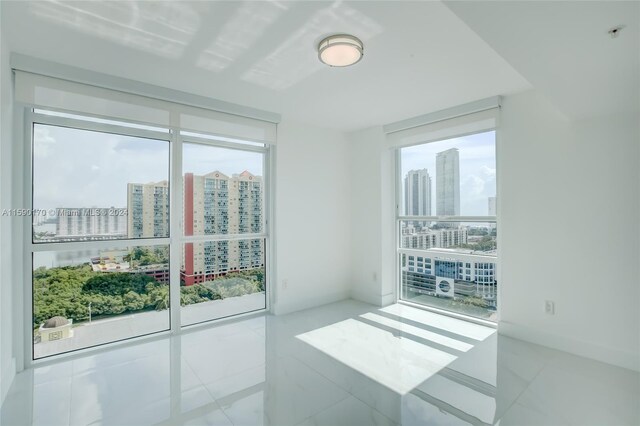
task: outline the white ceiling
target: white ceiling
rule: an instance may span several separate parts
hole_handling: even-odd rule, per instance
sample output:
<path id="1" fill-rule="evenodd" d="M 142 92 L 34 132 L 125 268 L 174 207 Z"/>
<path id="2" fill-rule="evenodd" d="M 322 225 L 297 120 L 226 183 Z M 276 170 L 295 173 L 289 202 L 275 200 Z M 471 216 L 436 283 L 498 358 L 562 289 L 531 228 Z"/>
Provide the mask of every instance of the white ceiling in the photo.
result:
<path id="1" fill-rule="evenodd" d="M 387 123 L 499 94 L 504 95 L 530 89 L 532 84 L 569 115 L 586 116 L 631 108 L 635 97 L 630 89 L 637 88 L 638 54 L 632 50 L 638 41 L 637 3 L 615 4 L 608 2 L 452 2 L 334 1 L 188 2 L 74 2 L 42 1 L 34 2 L 2 2 L 2 30 L 15 52 L 280 113 L 283 117 L 346 131 Z M 361 38 L 365 45 L 365 57 L 359 64 L 343 69 L 325 67 L 317 59 L 316 45 L 322 37 L 337 32 L 348 32 Z M 605 33 L 610 26 L 622 23 L 628 25 L 618 39 L 612 40 Z"/>
<path id="2" fill-rule="evenodd" d="M 462 19 L 498 53 L 569 118 L 576 119 L 615 114 L 640 114 L 640 1 L 625 1 L 493 2 L 452 1 L 445 4 Z M 611 38 L 606 32 L 617 25 L 625 26 L 617 38 Z"/>
<path id="3" fill-rule="evenodd" d="M 441 2 L 272 2 L 72 2 L 40 1 L 36 2 L 2 2 L 3 31 L 13 51 L 50 60 L 280 113 L 287 117 L 329 128 L 352 130 L 383 124 L 490 96 L 521 91 L 531 86 Z M 348 32 L 361 38 L 365 45 L 365 58 L 355 66 L 343 69 L 325 67 L 317 59 L 316 45 L 322 37 L 337 32 Z"/>

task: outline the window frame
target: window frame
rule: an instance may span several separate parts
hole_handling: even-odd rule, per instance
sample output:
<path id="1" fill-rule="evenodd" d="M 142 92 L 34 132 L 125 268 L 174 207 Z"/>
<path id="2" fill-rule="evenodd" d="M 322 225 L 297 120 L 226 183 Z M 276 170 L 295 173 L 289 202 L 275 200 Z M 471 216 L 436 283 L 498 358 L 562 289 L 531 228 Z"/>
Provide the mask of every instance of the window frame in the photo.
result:
<path id="1" fill-rule="evenodd" d="M 181 333 L 195 327 L 232 318 L 238 318 L 272 310 L 272 285 L 275 281 L 273 267 L 275 243 L 271 237 L 273 230 L 272 219 L 274 194 L 272 173 L 275 163 L 274 146 L 267 143 L 257 147 L 254 141 L 231 142 L 226 138 L 200 132 L 203 137 L 194 136 L 191 130 L 181 129 L 179 125 L 166 127 L 167 133 L 155 130 L 140 128 L 140 122 L 80 112 L 16 105 L 16 129 L 15 140 L 23 141 L 23 149 L 16 152 L 17 163 L 23 165 L 22 171 L 15 167 L 14 176 L 15 185 L 23 188 L 16 201 L 33 212 L 33 135 L 34 125 L 41 124 L 164 141 L 169 142 L 169 235 L 165 237 L 120 239 L 64 242 L 34 242 L 33 237 L 33 217 L 29 216 L 19 224 L 15 243 L 16 251 L 20 257 L 23 291 L 19 293 L 23 312 L 22 355 L 17 358 L 24 368 L 119 346 Z M 169 325 L 166 329 L 37 358 L 34 357 L 33 333 L 33 254 L 38 252 L 75 250 L 85 248 L 113 248 L 114 246 L 141 247 L 169 246 Z M 261 233 L 190 236 L 185 236 L 183 228 L 182 148 L 184 143 L 193 143 L 243 151 L 258 152 L 263 155 L 263 213 Z M 185 325 L 181 325 L 180 284 L 180 269 L 183 245 L 188 242 L 196 242 L 259 238 L 264 240 L 265 286 L 265 308 Z M 84 116 L 86 120 L 35 112 L 41 110 Z M 96 122 L 90 119 L 110 120 L 133 125 L 130 127 L 116 124 Z M 181 135 L 187 131 L 190 135 Z"/>
<path id="2" fill-rule="evenodd" d="M 457 138 L 490 132 L 494 131 L 496 168 L 496 196 L 499 200 L 500 184 L 500 169 L 498 152 L 499 148 L 499 139 L 498 122 L 494 127 L 473 131 L 450 135 L 421 142 L 394 147 L 395 203 L 394 227 L 395 239 L 395 268 L 394 272 L 395 280 L 395 302 L 408 305 L 422 309 L 480 324 L 495 327 L 500 319 L 500 285 L 496 289 L 496 313 L 497 317 L 495 321 L 480 318 L 414 302 L 402 298 L 402 255 L 415 255 L 421 249 L 407 248 L 402 248 L 402 221 L 450 222 L 477 222 L 494 224 L 498 228 L 498 213 L 494 216 L 473 216 L 431 215 L 419 216 L 402 214 L 404 202 L 403 193 L 404 183 L 402 173 L 402 149 L 441 142 Z M 497 237 L 496 263 L 500 263 L 500 243 Z M 499 275 L 496 273 L 496 282 L 500 282 Z M 498 273 L 502 270 L 498 267 Z"/>

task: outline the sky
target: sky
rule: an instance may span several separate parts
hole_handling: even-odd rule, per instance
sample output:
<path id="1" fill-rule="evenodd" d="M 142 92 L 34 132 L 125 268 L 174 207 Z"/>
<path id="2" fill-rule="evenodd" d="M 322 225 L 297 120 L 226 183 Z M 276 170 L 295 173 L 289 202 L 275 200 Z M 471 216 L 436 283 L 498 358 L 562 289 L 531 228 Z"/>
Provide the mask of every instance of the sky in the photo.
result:
<path id="1" fill-rule="evenodd" d="M 127 207 L 127 183 L 145 183 L 169 180 L 169 142 L 39 124 L 34 124 L 34 208 L 46 209 L 65 207 Z M 432 178 L 432 211 L 435 215 L 435 159 L 437 153 L 454 147 L 459 149 L 460 167 L 460 202 L 462 215 L 486 215 L 488 211 L 488 197 L 496 195 L 495 132 L 477 134 L 405 148 L 401 149 L 402 181 L 409 170 L 427 168 Z M 259 153 L 186 143 L 183 146 L 183 171 L 198 174 L 204 174 L 217 170 L 229 176 L 247 170 L 256 175 L 263 175 L 263 155 Z"/>
<path id="2" fill-rule="evenodd" d="M 436 154 L 451 148 L 459 148 L 460 182 L 460 214 L 466 216 L 488 215 L 488 197 L 496 196 L 495 132 L 491 131 L 462 137 L 433 142 L 401 149 L 402 188 L 404 192 L 404 180 L 407 174 L 411 170 L 427 169 L 432 180 L 431 192 L 432 196 L 432 215 L 436 214 Z M 401 204 L 404 210 L 404 200 Z"/>
<path id="3" fill-rule="evenodd" d="M 202 175 L 217 170 L 230 177 L 234 174 L 239 174 L 246 170 L 255 175 L 263 176 L 263 153 L 243 151 L 197 144 L 183 143 L 183 173 L 189 172 L 198 175 Z"/>
<path id="4" fill-rule="evenodd" d="M 34 154 L 33 167 L 34 209 L 45 209 L 69 207 L 127 207 L 127 183 L 151 183 L 169 179 L 169 142 L 47 125 L 34 124 Z M 230 176 L 248 170 L 255 175 L 262 175 L 262 154 L 186 143 L 183 146 L 183 171 L 204 174 L 217 170 Z"/>

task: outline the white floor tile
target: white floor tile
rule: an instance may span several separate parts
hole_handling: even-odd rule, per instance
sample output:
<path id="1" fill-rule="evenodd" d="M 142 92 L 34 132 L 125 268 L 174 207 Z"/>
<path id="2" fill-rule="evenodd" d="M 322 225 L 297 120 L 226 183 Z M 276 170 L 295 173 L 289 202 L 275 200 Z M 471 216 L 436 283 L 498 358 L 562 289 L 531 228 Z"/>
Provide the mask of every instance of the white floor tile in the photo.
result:
<path id="1" fill-rule="evenodd" d="M 345 301 L 283 316 L 261 315 L 215 325 L 196 327 L 180 335 L 95 352 L 82 357 L 54 362 L 19 373 L 0 411 L 0 422 L 3 426 L 48 425 L 236 425 L 306 425 L 462 425 L 467 424 L 528 425 L 640 425 L 640 374 L 496 334 L 497 330 L 401 305 L 379 308 L 353 301 Z"/>
<path id="2" fill-rule="evenodd" d="M 33 397 L 33 425 L 68 425 L 70 420 L 70 410 L 71 378 L 67 378 L 54 381 L 49 381 L 45 383 L 34 386 Z"/>
<path id="3" fill-rule="evenodd" d="M 544 425 L 563 426 L 569 425 L 566 420 L 556 417 L 552 414 L 544 410 L 540 411 L 524 406 L 519 403 L 515 403 L 498 422 L 495 426 L 540 426 Z"/>
<path id="4" fill-rule="evenodd" d="M 640 396 L 638 375 L 626 370 L 563 353 L 550 363 L 531 383 L 518 400 L 519 405 L 537 413 L 542 413 L 571 425 L 640 425 Z"/>
<path id="5" fill-rule="evenodd" d="M 391 426 L 396 424 L 391 420 L 356 398 L 352 396 L 303 421 L 299 426 Z"/>
<path id="6" fill-rule="evenodd" d="M 315 414 L 348 397 L 348 393 L 307 366 L 294 358 L 279 358 L 270 363 L 266 375 L 267 379 L 264 383 L 253 386 L 242 391 L 229 395 L 218 400 L 223 410 L 234 424 L 247 424 L 294 425 Z"/>

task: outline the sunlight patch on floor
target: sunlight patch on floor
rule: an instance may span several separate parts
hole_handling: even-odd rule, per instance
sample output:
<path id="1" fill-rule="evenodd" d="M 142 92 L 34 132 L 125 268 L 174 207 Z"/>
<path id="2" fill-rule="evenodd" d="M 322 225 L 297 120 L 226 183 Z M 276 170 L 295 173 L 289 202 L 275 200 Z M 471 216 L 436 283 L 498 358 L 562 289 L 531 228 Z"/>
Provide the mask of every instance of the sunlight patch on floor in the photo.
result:
<path id="1" fill-rule="evenodd" d="M 417 342 L 413 340 L 396 336 L 390 332 L 354 319 L 348 319 L 343 321 L 295 336 L 299 339 L 344 364 L 401 395 L 406 394 L 455 360 L 457 356 Z"/>
<path id="2" fill-rule="evenodd" d="M 424 339 L 450 348 L 458 351 L 465 352 L 473 348 L 472 344 L 467 343 L 433 332 L 395 320 L 372 313 L 367 313 L 359 316 L 362 318 L 381 324 L 381 325 L 393 328 L 400 332 Z"/>
<path id="3" fill-rule="evenodd" d="M 380 309 L 379 311 L 393 315 L 418 323 L 427 325 L 431 327 L 440 329 L 449 333 L 453 333 L 458 335 L 480 341 L 484 340 L 497 331 L 493 328 L 489 327 L 431 312 L 399 304 L 395 304 Z"/>

